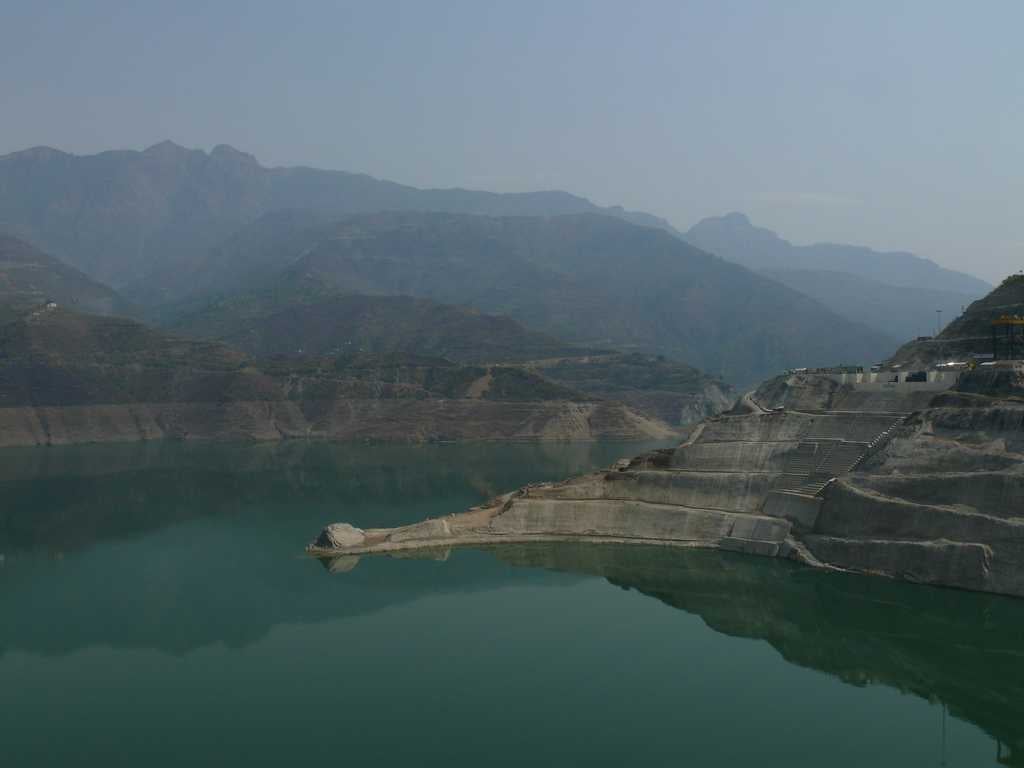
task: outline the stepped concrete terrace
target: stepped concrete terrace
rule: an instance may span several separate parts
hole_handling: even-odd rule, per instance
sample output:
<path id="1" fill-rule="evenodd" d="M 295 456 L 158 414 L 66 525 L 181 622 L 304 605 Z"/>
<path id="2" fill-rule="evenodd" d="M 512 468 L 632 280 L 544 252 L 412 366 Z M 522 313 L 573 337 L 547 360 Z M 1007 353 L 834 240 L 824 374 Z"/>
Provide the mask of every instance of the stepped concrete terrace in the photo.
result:
<path id="1" fill-rule="evenodd" d="M 820 374 L 795 373 L 768 381 L 726 413 L 704 421 L 682 445 L 622 461 L 609 469 L 560 482 L 527 486 L 471 510 L 394 529 L 360 530 L 344 524 L 329 525 L 309 547 L 311 554 L 327 558 L 343 557 L 348 568 L 354 555 L 541 541 L 575 541 L 713 548 L 796 559 L 812 566 L 858 571 L 920 582 L 1024 596 L 1024 381 L 1020 399 L 957 393 L 961 378 L 922 382 L 858 382 Z"/>

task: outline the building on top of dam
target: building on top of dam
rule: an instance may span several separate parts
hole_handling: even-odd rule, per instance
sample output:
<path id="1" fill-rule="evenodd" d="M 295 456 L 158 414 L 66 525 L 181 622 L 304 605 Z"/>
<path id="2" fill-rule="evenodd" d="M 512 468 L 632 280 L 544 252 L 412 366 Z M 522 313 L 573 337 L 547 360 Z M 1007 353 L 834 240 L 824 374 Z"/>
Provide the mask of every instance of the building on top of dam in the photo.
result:
<path id="1" fill-rule="evenodd" d="M 852 389 L 866 391 L 892 389 L 898 387 L 906 391 L 942 391 L 952 388 L 958 382 L 961 371 L 967 369 L 967 364 L 946 364 L 929 369 L 919 370 L 901 370 L 899 366 L 886 369 L 876 365 L 870 370 L 854 366 L 841 366 L 829 368 L 803 369 L 792 369 L 787 371 L 785 375 L 799 375 L 823 378 Z"/>
<path id="2" fill-rule="evenodd" d="M 790 369 L 785 372 L 786 376 L 799 375 L 824 378 L 856 390 L 867 391 L 899 388 L 903 391 L 925 391 L 940 392 L 953 388 L 959 381 L 964 372 L 976 370 L 1009 370 L 1024 374 L 1024 359 L 1000 357 L 996 354 L 979 353 L 966 360 L 952 360 L 916 369 L 905 368 L 899 364 L 888 365 L 880 364 L 873 366 L 868 370 L 860 366 L 838 366 L 822 368 L 804 368 Z M 1020 340 L 1020 351 L 1024 354 L 1024 335 Z M 1019 323 L 1024 327 L 1024 318 Z"/>
<path id="3" fill-rule="evenodd" d="M 1024 316 L 1003 314 L 992 321 L 992 354 L 994 360 L 1014 360 L 1024 354 Z"/>

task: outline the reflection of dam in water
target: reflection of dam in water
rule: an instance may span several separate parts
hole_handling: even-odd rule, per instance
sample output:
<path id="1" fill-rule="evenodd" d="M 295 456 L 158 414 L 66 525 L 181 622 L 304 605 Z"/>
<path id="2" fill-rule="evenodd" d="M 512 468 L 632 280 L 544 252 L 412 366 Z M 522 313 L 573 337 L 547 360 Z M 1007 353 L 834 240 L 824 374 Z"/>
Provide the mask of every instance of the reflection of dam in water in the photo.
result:
<path id="1" fill-rule="evenodd" d="M 311 734 L 363 733 L 368 763 L 394 732 L 395 707 L 401 708 L 407 753 L 431 743 L 461 748 L 469 731 L 485 749 L 507 737 L 510 722 L 534 724 L 517 753 L 511 744 L 503 765 L 548 764 L 574 739 L 595 764 L 672 764 L 684 753 L 696 764 L 711 764 L 741 723 L 748 744 L 727 747 L 746 759 L 758 748 L 774 757 L 723 761 L 735 765 L 809 765 L 848 738 L 860 744 L 836 763 L 845 766 L 941 764 L 942 709 L 949 705 L 949 765 L 1019 764 L 1021 753 L 1024 601 L 818 572 L 789 562 L 713 551 L 534 545 L 491 552 L 455 551 L 447 562 L 363 558 L 351 572 L 331 574 L 296 553 L 309 531 L 343 511 L 356 524 L 401 523 L 467 506 L 496 490 L 605 465 L 630 449 L 619 446 L 335 446 L 313 443 L 266 446 L 158 445 L 6 452 L 0 465 L 0 615 L 0 716 L 4 756 L 10 764 L 48 764 L 18 759 L 17 747 L 38 749 L 42 740 L 68 752 L 48 765 L 86 762 L 87 740 L 61 737 L 68 722 L 85 723 L 98 711 L 88 737 L 123 751 L 126 731 L 164 733 L 168 719 L 181 711 L 202 719 L 211 742 L 195 753 L 223 755 L 227 761 L 254 750 L 285 765 L 302 749 L 334 750 L 339 738 L 311 745 Z M 263 729 L 264 714 L 284 701 L 291 716 Z M 154 760 L 171 766 L 189 746 L 178 743 Z M 789 733 L 815 719 L 797 754 Z M 435 708 L 437 691 L 446 691 L 457 715 Z M 251 694 L 219 701 L 216 695 L 252 684 Z M 577 728 L 568 737 L 559 723 L 567 712 Z M 495 717 L 493 689 L 510 716 Z M 608 587 L 603 578 L 660 600 Z M 105 707 L 121 706 L 124 718 L 104 717 Z M 647 756 L 634 753 L 644 738 L 654 742 Z M 423 754 L 405 754 L 405 765 L 425 762 Z M 262 724 L 248 734 L 237 730 L 238 722 Z"/>
<path id="2" fill-rule="evenodd" d="M 853 575 L 817 572 L 785 562 L 712 551 L 680 551 L 669 548 L 608 545 L 538 544 L 491 549 L 499 559 L 516 564 L 600 576 L 620 587 L 634 589 L 674 607 L 700 616 L 709 627 L 727 635 L 768 641 L 788 662 L 828 673 L 853 686 L 885 685 L 942 705 L 952 717 L 972 722 L 993 738 L 998 763 L 1024 767 L 1024 604 L 1009 598 L 929 588 L 882 579 L 864 579 Z M 941 742 L 945 731 L 941 718 L 936 720 L 936 741 Z"/>

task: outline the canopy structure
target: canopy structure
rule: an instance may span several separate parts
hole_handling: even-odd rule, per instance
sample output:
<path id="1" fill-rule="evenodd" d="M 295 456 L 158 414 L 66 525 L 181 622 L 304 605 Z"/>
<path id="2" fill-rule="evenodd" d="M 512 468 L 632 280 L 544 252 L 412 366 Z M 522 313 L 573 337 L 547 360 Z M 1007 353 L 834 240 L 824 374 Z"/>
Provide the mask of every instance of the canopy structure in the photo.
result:
<path id="1" fill-rule="evenodd" d="M 993 358 L 997 360 L 1002 359 L 1016 359 L 1024 353 L 1024 317 L 1017 315 L 1003 315 L 992 321 Z"/>

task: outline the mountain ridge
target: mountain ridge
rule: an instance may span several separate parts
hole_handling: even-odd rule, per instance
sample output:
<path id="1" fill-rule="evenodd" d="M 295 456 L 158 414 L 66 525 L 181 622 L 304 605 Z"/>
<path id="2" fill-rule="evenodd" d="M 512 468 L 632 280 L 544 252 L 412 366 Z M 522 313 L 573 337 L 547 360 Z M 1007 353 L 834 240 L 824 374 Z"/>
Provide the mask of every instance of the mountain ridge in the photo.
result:
<path id="1" fill-rule="evenodd" d="M 806 245 L 795 245 L 768 228 L 755 226 L 745 213 L 733 212 L 721 216 L 704 218 L 682 235 L 688 242 L 753 269 L 829 269 L 846 272 L 900 287 L 917 287 L 958 292 L 970 295 L 986 293 L 993 288 L 987 282 L 966 273 L 945 268 L 926 258 L 904 251 L 879 251 L 863 246 L 823 242 Z"/>
<path id="2" fill-rule="evenodd" d="M 332 223 L 302 244 L 302 254 L 267 280 L 274 290 L 416 296 L 448 304 L 471 305 L 485 313 L 509 315 L 531 330 L 546 333 L 575 346 L 659 354 L 688 363 L 734 383 L 748 383 L 792 366 L 875 360 L 895 349 L 899 341 L 840 317 L 810 298 L 743 267 L 700 250 L 666 232 L 591 213 L 546 217 L 492 217 L 445 213 L 399 212 L 350 216 Z M 283 247 L 290 259 L 300 249 Z M 241 274 L 245 251 L 237 268 L 227 271 Z M 831 336 L 819 332 L 830 327 Z"/>
<path id="3" fill-rule="evenodd" d="M 384 210 L 428 210 L 500 215 L 546 215 L 592 211 L 674 231 L 664 219 L 618 207 L 601 208 L 585 198 L 561 191 L 504 193 L 459 189 L 420 189 L 363 174 L 306 167 L 266 167 L 248 154 L 222 143 L 209 152 L 186 148 L 166 140 L 142 150 L 113 150 L 81 156 L 48 147 L 36 147 L 0 156 L 0 226 L 28 240 L 93 277 L 150 302 L 163 299 L 159 286 L 161 278 L 193 265 L 203 253 L 264 213 L 285 209 L 307 209 L 335 216 Z"/>

